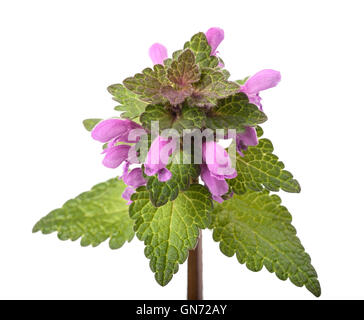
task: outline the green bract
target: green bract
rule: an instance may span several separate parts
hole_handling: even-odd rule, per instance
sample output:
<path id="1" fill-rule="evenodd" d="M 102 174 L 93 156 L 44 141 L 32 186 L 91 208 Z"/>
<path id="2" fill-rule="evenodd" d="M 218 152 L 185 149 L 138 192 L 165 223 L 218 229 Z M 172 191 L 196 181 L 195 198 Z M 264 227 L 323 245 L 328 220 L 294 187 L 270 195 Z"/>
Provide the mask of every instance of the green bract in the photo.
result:
<path id="1" fill-rule="evenodd" d="M 97 124 L 101 121 L 103 120 L 101 119 L 95 118 L 91 118 L 89 119 L 85 119 L 83 122 L 83 124 L 86 130 L 88 131 L 92 131 L 92 130 L 96 125 Z"/>
<path id="2" fill-rule="evenodd" d="M 290 172 L 286 171 L 284 165 L 273 152 L 272 142 L 263 137 L 256 146 L 243 147 L 244 156 L 236 155 L 236 178 L 227 180 L 230 190 L 223 197 L 225 201 L 221 204 L 214 202 L 208 189 L 198 183 L 201 169 L 200 164 L 189 164 L 184 161 L 192 156 L 183 152 L 174 153 L 172 157 L 180 157 L 178 163 L 171 163 L 166 166 L 173 176 L 165 182 L 158 181 L 157 175 L 145 177 L 147 186 L 138 188 L 132 196 L 132 203 L 129 207 L 121 196 L 126 186 L 121 180 L 115 179 L 99 184 L 45 216 L 35 225 L 33 231 L 41 231 L 45 234 L 56 232 L 61 240 L 81 238 L 81 246 L 96 246 L 108 239 L 111 249 L 119 248 L 135 235 L 146 244 L 145 255 L 150 261 L 150 266 L 158 283 L 164 287 L 178 270 L 178 266 L 186 260 L 189 250 L 195 247 L 199 231 L 208 227 L 213 230 L 213 238 L 220 243 L 220 249 L 227 256 L 235 255 L 240 263 L 245 263 L 248 269 L 258 272 L 264 266 L 283 280 L 288 278 L 297 286 L 304 286 L 316 296 L 320 296 L 320 285 L 310 259 L 296 235 L 296 230 L 291 224 L 291 216 L 277 195 L 270 195 L 270 191 L 300 192 L 300 185 Z M 204 33 L 198 33 L 170 58 L 152 68 L 147 68 L 118 84 L 109 86 L 108 90 L 119 104 L 114 110 L 122 111 L 121 117 L 131 119 L 141 124 L 149 132 L 146 140 L 151 141 L 151 121 L 158 121 L 159 131 L 172 128 L 182 135 L 184 129 L 197 130 L 235 129 L 239 133 L 244 133 L 247 127 L 255 127 L 258 137 L 263 136 L 263 130 L 259 125 L 267 120 L 267 116 L 254 104 L 250 103 L 247 94 L 238 91 L 248 78 L 234 82 L 229 80 L 230 73 L 222 67 L 222 60 L 211 54 L 211 48 Z M 88 132 L 92 130 L 101 119 L 85 119 L 83 123 Z M 142 145 L 140 140 L 136 146 Z"/>

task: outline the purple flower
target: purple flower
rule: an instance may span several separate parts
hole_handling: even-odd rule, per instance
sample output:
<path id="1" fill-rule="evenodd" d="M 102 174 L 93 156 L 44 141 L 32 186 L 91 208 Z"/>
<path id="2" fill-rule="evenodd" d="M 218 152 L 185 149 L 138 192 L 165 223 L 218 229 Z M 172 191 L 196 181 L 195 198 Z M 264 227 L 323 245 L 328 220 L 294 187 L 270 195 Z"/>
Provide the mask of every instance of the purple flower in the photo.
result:
<path id="1" fill-rule="evenodd" d="M 149 55 L 154 65 L 155 64 L 159 64 L 163 65 L 164 60 L 168 58 L 168 55 L 166 47 L 165 48 L 162 44 L 156 43 L 149 48 Z"/>
<path id="2" fill-rule="evenodd" d="M 217 51 L 217 48 L 223 40 L 224 38 L 224 33 L 223 29 L 218 28 L 214 27 L 215 28 L 210 28 L 205 34 L 209 45 L 211 46 L 211 55 L 216 55 Z"/>
<path id="3" fill-rule="evenodd" d="M 146 175 L 151 176 L 158 174 L 158 180 L 162 182 L 168 181 L 172 177 L 172 173 L 166 168 L 167 163 L 168 165 L 169 158 L 176 149 L 176 141 L 172 139 L 168 139 L 158 136 L 152 143 L 147 155 L 145 162 L 145 167 L 144 171 Z"/>
<path id="4" fill-rule="evenodd" d="M 202 156 L 205 163 L 201 165 L 201 178 L 204 182 L 211 193 L 214 200 L 220 202 L 225 200 L 221 197 L 228 192 L 229 188 L 227 183 L 224 179 L 232 179 L 236 177 L 237 173 L 235 169 L 231 167 L 231 160 L 228 154 L 224 148 L 213 141 L 203 143 L 202 150 Z"/>
<path id="5" fill-rule="evenodd" d="M 258 140 L 255 128 L 253 127 L 246 127 L 244 132 L 242 133 L 238 133 L 236 136 L 236 146 L 238 153 L 242 156 L 244 156 L 242 150 L 246 150 L 248 146 L 255 146 L 258 144 Z"/>
<path id="6" fill-rule="evenodd" d="M 225 178 L 230 179 L 235 178 L 237 174 L 236 170 L 231 166 L 231 160 L 226 150 L 220 145 L 213 141 L 209 141 L 202 144 L 202 156 L 203 160 L 211 174 L 220 180 L 224 180 Z"/>
<path id="7" fill-rule="evenodd" d="M 208 168 L 206 164 L 203 164 L 199 167 L 201 167 L 201 178 L 211 193 L 214 200 L 220 202 L 220 203 L 224 201 L 222 197 L 221 196 L 227 193 L 229 189 L 229 187 L 226 181 L 224 180 L 217 179 L 214 175 L 212 175 Z"/>
<path id="8" fill-rule="evenodd" d="M 122 195 L 122 196 L 126 201 L 127 199 L 127 204 L 129 205 L 133 202 L 129 199 L 131 199 L 131 195 L 134 193 L 135 193 L 135 188 L 131 187 L 127 187 L 124 191 Z"/>
<path id="9" fill-rule="evenodd" d="M 262 111 L 261 98 L 259 92 L 276 86 L 281 80 L 281 75 L 279 71 L 269 69 L 265 69 L 260 71 L 248 79 L 245 84 L 241 86 L 240 92 L 244 92 L 248 97 L 250 102 L 258 106 Z"/>
<path id="10" fill-rule="evenodd" d="M 146 184 L 146 181 L 144 177 L 143 176 L 143 172 L 141 168 L 135 168 L 130 171 L 131 172 L 126 172 L 123 176 L 122 178 L 125 184 L 132 187 L 137 188 Z"/>
<path id="11" fill-rule="evenodd" d="M 131 146 L 127 145 L 116 145 L 118 146 L 113 146 L 105 148 L 106 149 L 102 152 L 106 154 L 102 162 L 105 167 L 112 168 L 116 168 L 122 164 L 122 163 L 128 159 L 129 149 L 130 151 Z"/>
<path id="12" fill-rule="evenodd" d="M 140 139 L 135 136 L 130 139 L 132 130 L 143 128 L 140 125 L 128 119 L 110 119 L 99 122 L 92 131 L 91 135 L 94 139 L 104 143 L 107 142 L 108 144 L 104 151 L 105 155 L 103 162 L 104 165 L 109 168 L 116 168 L 125 161 L 130 158 L 129 153 L 132 147 L 129 145 L 122 145 L 124 144 L 116 145 L 120 142 L 131 143 L 135 143 Z"/>
<path id="13" fill-rule="evenodd" d="M 122 195 L 123 198 L 128 201 L 128 205 L 129 204 L 133 202 L 130 200 L 132 194 L 134 193 L 137 188 L 141 186 L 146 185 L 146 180 L 143 176 L 143 172 L 141 168 L 135 168 L 128 172 L 128 169 L 129 165 L 127 161 L 124 167 L 124 172 L 122 178 L 124 182 L 128 186 L 124 191 Z"/>
<path id="14" fill-rule="evenodd" d="M 118 142 L 134 143 L 138 141 L 137 137 L 130 140 L 129 135 L 132 129 L 143 129 L 140 125 L 128 119 L 118 119 L 109 119 L 102 121 L 95 126 L 91 133 L 92 138 L 99 141 L 104 143 L 106 142 L 110 143 L 111 142 L 114 144 Z"/>

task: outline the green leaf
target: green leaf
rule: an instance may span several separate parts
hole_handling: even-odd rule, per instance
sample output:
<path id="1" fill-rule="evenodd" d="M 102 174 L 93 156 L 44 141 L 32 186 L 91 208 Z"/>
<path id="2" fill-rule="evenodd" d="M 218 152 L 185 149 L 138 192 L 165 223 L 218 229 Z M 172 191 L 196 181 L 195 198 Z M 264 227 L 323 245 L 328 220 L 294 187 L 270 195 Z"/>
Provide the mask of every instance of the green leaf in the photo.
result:
<path id="1" fill-rule="evenodd" d="M 255 128 L 256 130 L 257 136 L 258 138 L 262 136 L 263 136 L 264 132 L 262 128 L 262 127 L 257 125 Z"/>
<path id="2" fill-rule="evenodd" d="M 170 84 L 167 78 L 167 72 L 164 66 L 156 64 L 153 69 L 149 68 L 144 69 L 141 73 L 136 74 L 134 77 L 130 77 L 124 80 L 123 83 L 126 88 L 136 94 L 139 95 L 141 100 L 151 103 L 162 103 L 166 101 L 164 97 L 161 92 L 162 89 Z"/>
<path id="3" fill-rule="evenodd" d="M 227 97 L 236 93 L 239 91 L 240 87 L 237 83 L 226 80 L 227 73 L 214 69 L 209 68 L 205 68 L 201 70 L 201 77 L 199 81 L 194 84 L 195 91 L 194 96 L 197 101 L 199 99 L 203 101 L 204 99 L 208 101 L 212 99 L 218 99 Z"/>
<path id="4" fill-rule="evenodd" d="M 151 122 L 154 121 L 158 121 L 159 123 L 159 129 L 162 130 L 166 128 L 170 128 L 174 120 L 174 116 L 171 112 L 167 110 L 165 106 L 161 104 L 156 104 L 152 105 L 152 104 L 146 107 L 145 111 L 141 114 L 140 119 L 140 121 L 144 128 L 148 129 L 149 131 L 151 128 Z"/>
<path id="5" fill-rule="evenodd" d="M 275 272 L 278 278 L 282 280 L 290 279 L 293 284 L 300 287 L 304 286 L 317 297 L 321 294 L 320 285 L 317 279 L 317 274 L 311 263 L 311 259 L 304 249 L 296 235 L 296 230 L 291 224 L 291 215 L 285 207 L 280 205 L 281 201 L 277 195 L 269 195 L 269 191 L 257 192 L 250 191 L 241 196 L 235 195 L 232 199 L 216 205 L 212 213 L 213 240 L 220 242 L 220 248 L 223 254 L 230 257 L 236 254 L 237 260 L 242 264 L 246 263 L 247 268 L 253 271 L 260 271 L 264 265 L 269 272 Z"/>
<path id="6" fill-rule="evenodd" d="M 120 103 L 117 107 L 116 105 L 115 110 L 119 111 L 123 111 L 122 116 L 131 119 L 141 116 L 139 115 L 144 111 L 147 104 L 144 100 L 143 102 L 138 95 L 125 88 L 122 84 L 114 84 L 107 88 L 109 93 L 113 95 L 114 100 Z"/>
<path id="7" fill-rule="evenodd" d="M 121 195 L 126 186 L 119 179 L 115 178 L 99 184 L 93 187 L 91 191 L 85 192 L 73 199 L 66 202 L 62 208 L 54 210 L 37 222 L 33 229 L 33 232 L 41 231 L 44 234 L 49 234 L 53 232 L 58 232 L 58 238 L 62 240 L 70 240 L 75 241 L 81 237 L 81 246 L 87 246 L 92 244 L 93 248 L 109 238 L 109 245 L 111 249 L 118 249 L 127 241 L 131 241 L 134 236 L 133 226 L 134 222 L 128 215 L 128 206 Z"/>
<path id="8" fill-rule="evenodd" d="M 251 76 L 248 76 L 243 79 L 241 80 L 236 80 L 236 82 L 240 85 L 244 85 L 249 78 Z"/>
<path id="9" fill-rule="evenodd" d="M 190 41 L 186 42 L 184 46 L 184 49 L 188 49 L 187 48 L 191 49 L 194 54 L 196 59 L 196 63 L 201 67 L 205 67 L 214 68 L 218 66 L 219 61 L 217 57 L 215 56 L 211 56 L 211 48 L 208 43 L 207 39 L 204 33 L 202 32 L 196 34 L 192 37 Z M 177 57 L 179 53 L 177 51 L 176 55 Z"/>
<path id="10" fill-rule="evenodd" d="M 191 162 L 190 164 L 183 160 L 188 158 L 183 152 L 179 152 L 181 153 L 175 155 L 176 158 L 180 157 L 179 163 L 173 163 L 176 161 L 172 161 L 168 166 L 167 164 L 167 169 L 171 171 L 172 175 L 171 179 L 165 182 L 160 182 L 156 175 L 151 177 L 148 179 L 147 188 L 150 194 L 150 199 L 154 206 L 159 207 L 165 205 L 169 201 L 173 201 L 178 195 L 180 191 L 185 191 L 190 187 L 190 183 L 191 179 L 197 179 L 200 173 L 200 166 Z"/>
<path id="11" fill-rule="evenodd" d="M 206 118 L 206 115 L 204 111 L 199 107 L 188 106 L 187 104 L 184 104 L 181 109 L 180 113 L 177 114 L 171 127 L 182 133 L 183 129 L 200 129 L 203 125 L 204 122 Z"/>
<path id="12" fill-rule="evenodd" d="M 264 138 L 259 140 L 259 145 L 252 147 L 248 147 L 247 151 L 243 151 L 244 157 L 237 155 L 236 162 L 236 169 L 238 174 L 236 178 L 228 180 L 229 185 L 230 185 L 235 193 L 242 194 L 248 189 L 259 191 L 263 190 L 263 186 L 270 191 L 278 191 L 281 189 L 287 192 L 299 193 L 301 189 L 298 181 L 294 179 L 292 174 L 284 169 L 284 164 L 278 160 L 278 157 L 272 153 L 274 149 L 272 144 L 269 140 Z"/>
<path id="13" fill-rule="evenodd" d="M 208 190 L 201 185 L 195 184 L 190 187 L 187 191 L 179 193 L 178 197 L 174 200 L 161 207 L 156 207 L 150 202 L 149 193 L 144 186 L 139 188 L 136 193 L 131 196 L 133 202 L 130 206 L 130 215 L 135 221 L 135 229 L 137 237 L 146 244 L 145 255 L 150 261 L 151 270 L 155 273 L 155 279 L 160 285 L 165 286 L 172 278 L 174 273 L 178 271 L 179 265 L 187 259 L 188 251 L 196 246 L 199 233 L 199 228 L 206 228 L 210 222 L 210 218 L 209 213 L 212 207 L 212 202 Z"/>
<path id="14" fill-rule="evenodd" d="M 202 126 L 206 116 L 202 109 L 198 107 L 191 107 L 186 104 L 184 104 L 181 110 L 177 113 L 167 109 L 164 105 L 148 105 L 144 113 L 141 115 L 140 120 L 144 127 L 150 129 L 151 127 L 151 121 L 159 121 L 159 128 L 162 132 L 162 130 L 171 128 L 175 129 L 182 134 L 183 129 L 192 129 L 196 128 L 200 129 Z"/>
<path id="15" fill-rule="evenodd" d="M 178 56 L 177 60 L 173 61 L 167 71 L 167 75 L 169 80 L 179 86 L 183 87 L 198 81 L 200 78 L 200 72 L 198 67 L 195 61 L 195 57 L 193 53 L 190 49 L 186 49 Z"/>
<path id="16" fill-rule="evenodd" d="M 92 131 L 93 128 L 101 121 L 102 121 L 102 119 L 96 118 L 90 118 L 92 119 L 87 119 L 83 120 L 83 124 L 86 130 L 88 131 Z"/>
<path id="17" fill-rule="evenodd" d="M 250 103 L 246 95 L 241 92 L 223 99 L 219 99 L 217 102 L 217 106 L 211 109 L 206 121 L 206 127 L 213 129 L 235 129 L 238 131 L 244 130 L 246 126 L 254 126 L 257 124 L 265 122 L 267 119 L 266 115 L 255 105 Z"/>
<path id="18" fill-rule="evenodd" d="M 230 76 L 230 72 L 225 69 L 220 69 L 220 72 L 224 74 L 225 79 L 228 80 L 229 79 L 231 75 Z"/>

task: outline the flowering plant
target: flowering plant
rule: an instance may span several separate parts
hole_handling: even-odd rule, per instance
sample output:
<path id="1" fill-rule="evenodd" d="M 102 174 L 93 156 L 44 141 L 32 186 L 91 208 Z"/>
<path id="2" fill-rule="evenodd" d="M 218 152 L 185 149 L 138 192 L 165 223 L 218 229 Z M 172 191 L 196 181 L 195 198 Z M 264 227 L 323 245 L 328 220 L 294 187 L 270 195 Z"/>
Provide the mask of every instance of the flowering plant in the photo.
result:
<path id="1" fill-rule="evenodd" d="M 165 46 L 157 43 L 151 46 L 149 53 L 154 66 L 124 80 L 122 84 L 111 85 L 108 90 L 119 104 L 114 110 L 122 111 L 120 117 L 105 119 L 88 119 L 84 121 L 85 128 L 90 131 L 93 139 L 103 143 L 103 165 L 109 168 L 118 168 L 120 176 L 95 186 L 88 192 L 83 193 L 41 219 L 34 227 L 33 232 L 41 231 L 46 234 L 56 231 L 61 240 L 81 238 L 81 246 L 96 246 L 109 238 L 110 249 L 118 249 L 135 235 L 146 244 L 145 252 L 157 282 L 163 286 L 169 283 L 179 266 L 189 257 L 189 298 L 202 298 L 201 259 L 201 229 L 213 229 L 213 239 L 220 243 L 221 252 L 228 256 L 236 255 L 238 261 L 252 271 L 259 271 L 264 266 L 283 280 L 289 279 L 297 286 L 304 286 L 316 296 L 320 296 L 320 285 L 315 271 L 291 224 L 291 215 L 272 191 L 300 192 L 299 184 L 274 153 L 272 143 L 265 138 L 260 125 L 268 119 L 262 108 L 260 92 L 277 85 L 281 78 L 279 71 L 266 69 L 242 80 L 232 81 L 217 50 L 224 37 L 224 31 L 218 28 L 211 28 L 205 33 L 197 33 L 169 58 Z M 221 145 L 227 138 L 232 143 L 227 147 Z"/>

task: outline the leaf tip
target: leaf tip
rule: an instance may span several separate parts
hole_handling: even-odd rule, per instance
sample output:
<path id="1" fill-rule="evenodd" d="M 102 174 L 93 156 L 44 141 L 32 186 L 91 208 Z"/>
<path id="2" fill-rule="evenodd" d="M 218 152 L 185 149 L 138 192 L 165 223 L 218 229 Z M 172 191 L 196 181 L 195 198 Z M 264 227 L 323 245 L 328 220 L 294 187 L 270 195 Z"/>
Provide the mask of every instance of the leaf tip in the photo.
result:
<path id="1" fill-rule="evenodd" d="M 307 289 L 308 290 L 316 297 L 317 297 L 317 298 L 321 296 L 321 288 L 320 284 L 318 280 L 316 280 L 314 284 L 310 285 L 312 284 L 306 284 L 305 286 Z"/>

